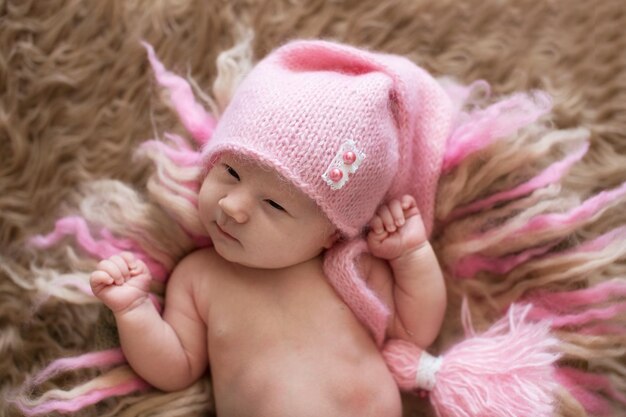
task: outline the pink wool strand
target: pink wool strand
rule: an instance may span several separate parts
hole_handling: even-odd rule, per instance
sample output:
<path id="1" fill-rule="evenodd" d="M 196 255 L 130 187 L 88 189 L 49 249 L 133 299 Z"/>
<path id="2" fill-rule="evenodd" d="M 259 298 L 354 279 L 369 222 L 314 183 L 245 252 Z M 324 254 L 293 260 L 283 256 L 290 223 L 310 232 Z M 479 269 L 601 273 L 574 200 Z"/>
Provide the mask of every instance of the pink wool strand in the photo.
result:
<path id="1" fill-rule="evenodd" d="M 119 364 L 127 362 L 120 348 L 117 348 L 108 350 L 88 353 L 75 357 L 57 359 L 33 377 L 32 384 L 38 385 L 51 378 L 61 373 L 73 370 L 81 369 L 89 367 L 96 367 L 101 368 Z"/>
<path id="2" fill-rule="evenodd" d="M 552 101 L 546 93 L 537 92 L 533 95 L 523 94 L 515 94 L 505 98 L 483 109 L 476 110 L 461 116 L 465 116 L 454 129 L 447 142 L 442 169 L 443 173 L 447 173 L 470 155 L 483 149 L 498 140 L 514 133 L 521 128 L 534 122 L 551 109 Z"/>
<path id="3" fill-rule="evenodd" d="M 529 297 L 535 305 L 529 315 L 534 319 L 540 320 L 549 319 L 553 328 L 580 327 L 600 321 L 605 322 L 621 316 L 626 310 L 626 279 L 615 279 L 601 283 L 589 288 L 567 292 L 555 293 L 540 293 Z"/>
<path id="4" fill-rule="evenodd" d="M 43 249 L 51 247 L 58 243 L 66 236 L 73 236 L 76 240 L 80 247 L 84 249 L 87 253 L 97 259 L 104 259 L 124 251 L 130 251 L 134 253 L 146 263 L 154 279 L 161 282 L 165 280 L 168 274 L 167 268 L 153 259 L 142 250 L 139 245 L 128 239 L 121 239 L 114 237 L 112 233 L 106 228 L 100 228 L 100 234 L 104 239 L 95 239 L 92 235 L 85 219 L 78 216 L 70 216 L 59 219 L 55 224 L 55 229 L 50 234 L 34 236 L 29 243 L 36 248 Z"/>
<path id="5" fill-rule="evenodd" d="M 478 212 L 492 208 L 497 204 L 517 198 L 528 194 L 533 191 L 551 184 L 558 182 L 574 163 L 579 161 L 586 153 L 590 144 L 585 142 L 582 147 L 566 158 L 549 166 L 539 174 L 531 179 L 509 190 L 505 190 L 456 209 L 446 218 L 446 222 L 467 216 L 469 214 Z"/>
<path id="6" fill-rule="evenodd" d="M 138 378 L 135 378 L 112 387 L 96 389 L 72 399 L 62 400 L 51 400 L 41 404 L 33 406 L 19 403 L 16 404 L 24 414 L 28 416 L 45 415 L 54 412 L 68 413 L 80 410 L 90 405 L 97 403 L 106 398 L 127 395 L 137 391 L 145 390 L 151 387 L 147 383 Z"/>
<path id="7" fill-rule="evenodd" d="M 546 245 L 526 250 L 516 254 L 497 258 L 480 255 L 471 255 L 463 258 L 454 264 L 452 268 L 455 277 L 465 279 L 474 277 L 480 272 L 485 271 L 497 274 L 506 274 L 519 265 L 531 259 L 546 253 L 560 242 L 556 241 Z"/>
<path id="8" fill-rule="evenodd" d="M 610 379 L 606 376 L 592 373 L 572 368 L 559 368 L 555 376 L 559 383 L 568 389 L 571 394 L 585 409 L 590 415 L 597 416 L 605 416 L 614 415 L 615 408 L 608 399 L 610 399 L 620 404 L 622 408 L 626 406 L 626 396 L 615 389 Z"/>
<path id="9" fill-rule="evenodd" d="M 201 144 L 207 143 L 212 134 L 216 124 L 215 119 L 205 110 L 203 106 L 196 102 L 192 89 L 188 82 L 179 76 L 166 70 L 162 63 L 157 58 L 155 52 L 152 46 L 145 42 L 142 43 L 148 53 L 148 57 L 158 83 L 169 91 L 170 95 L 170 99 L 182 123 L 192 136 L 195 139 Z"/>
<path id="10" fill-rule="evenodd" d="M 516 233 L 530 233 L 556 229 L 564 227 L 577 225 L 589 220 L 595 215 L 607 208 L 613 203 L 623 198 L 626 194 L 626 182 L 611 190 L 601 192 L 585 201 L 581 204 L 570 211 L 565 213 L 552 213 L 537 216 L 529 220 L 529 222 L 519 229 Z M 514 238 L 517 238 L 517 234 L 513 234 Z"/>

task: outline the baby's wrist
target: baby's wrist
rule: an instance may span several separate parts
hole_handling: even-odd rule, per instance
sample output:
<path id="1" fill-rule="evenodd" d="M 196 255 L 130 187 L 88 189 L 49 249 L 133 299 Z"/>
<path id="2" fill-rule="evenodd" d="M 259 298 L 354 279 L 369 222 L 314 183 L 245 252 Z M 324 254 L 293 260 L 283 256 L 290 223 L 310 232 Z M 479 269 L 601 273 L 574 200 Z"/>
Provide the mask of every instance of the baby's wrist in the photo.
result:
<path id="1" fill-rule="evenodd" d="M 412 248 L 406 249 L 402 254 L 395 258 L 388 260 L 391 266 L 394 270 L 410 268 L 413 265 L 417 263 L 422 262 L 426 253 L 430 247 L 430 242 L 426 240 L 417 246 Z"/>
<path id="2" fill-rule="evenodd" d="M 147 307 L 150 308 L 152 307 L 152 302 L 147 295 L 138 299 L 134 301 L 128 306 L 116 311 L 112 309 L 112 311 L 116 319 L 122 318 L 131 314 L 135 314 L 136 312 L 141 310 Z"/>

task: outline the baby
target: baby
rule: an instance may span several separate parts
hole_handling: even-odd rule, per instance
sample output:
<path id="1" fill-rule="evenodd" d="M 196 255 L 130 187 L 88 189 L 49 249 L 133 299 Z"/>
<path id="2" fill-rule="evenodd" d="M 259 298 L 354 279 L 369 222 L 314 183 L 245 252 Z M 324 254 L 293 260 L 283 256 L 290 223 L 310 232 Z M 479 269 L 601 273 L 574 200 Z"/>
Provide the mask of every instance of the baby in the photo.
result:
<path id="1" fill-rule="evenodd" d="M 439 330 L 447 302 L 442 274 L 427 238 L 432 218 L 432 185 L 411 162 L 437 153 L 427 141 L 438 142 L 437 134 L 423 139 L 425 122 L 408 116 L 418 98 L 404 88 L 412 82 L 430 97 L 440 93 L 433 80 L 407 60 L 323 41 L 296 41 L 279 48 L 258 64 L 240 86 L 202 154 L 206 169 L 198 199 L 199 217 L 213 243 L 211 247 L 195 251 L 180 261 L 169 278 L 162 316 L 148 298 L 151 276 L 145 264 L 127 252 L 102 261 L 90 279 L 93 291 L 114 313 L 124 354 L 135 371 L 151 385 L 166 391 L 183 389 L 203 376 L 210 364 L 218 416 L 401 416 L 400 393 L 379 351 L 384 338 L 402 338 L 424 348 L 432 343 Z M 425 175 L 432 180 L 432 165 Z"/>

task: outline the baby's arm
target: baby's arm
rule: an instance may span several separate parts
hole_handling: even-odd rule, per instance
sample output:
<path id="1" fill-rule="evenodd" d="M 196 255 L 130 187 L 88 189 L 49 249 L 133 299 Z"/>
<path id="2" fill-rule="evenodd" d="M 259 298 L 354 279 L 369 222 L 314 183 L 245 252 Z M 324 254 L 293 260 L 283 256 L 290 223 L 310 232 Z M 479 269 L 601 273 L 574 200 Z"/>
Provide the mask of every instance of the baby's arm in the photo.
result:
<path id="1" fill-rule="evenodd" d="M 371 230 L 368 236 L 368 245 L 373 256 L 387 260 L 391 268 L 392 277 L 372 277 L 372 281 L 392 279 L 394 283 L 392 293 L 395 312 L 390 329 L 390 336 L 410 341 L 423 348 L 431 345 L 439 333 L 446 307 L 446 291 L 442 272 L 432 248 L 427 238 L 423 223 L 414 199 L 410 196 L 405 196 L 398 200 L 394 200 L 380 207 L 370 223 Z M 389 275 L 389 268 L 374 265 L 370 270 L 370 274 Z"/>
<path id="2" fill-rule="evenodd" d="M 112 257 L 99 263 L 97 270 L 92 273 L 90 280 L 93 292 L 113 311 L 117 324 L 122 349 L 132 368 L 144 379 L 153 386 L 166 391 L 172 391 L 185 388 L 197 380 L 206 370 L 208 359 L 206 337 L 206 328 L 195 307 L 193 292 L 194 278 L 198 273 L 194 266 L 193 255 L 183 259 L 173 272 L 168 283 L 163 318 L 148 297 L 148 290 L 150 275 L 144 263 L 127 252 Z"/>

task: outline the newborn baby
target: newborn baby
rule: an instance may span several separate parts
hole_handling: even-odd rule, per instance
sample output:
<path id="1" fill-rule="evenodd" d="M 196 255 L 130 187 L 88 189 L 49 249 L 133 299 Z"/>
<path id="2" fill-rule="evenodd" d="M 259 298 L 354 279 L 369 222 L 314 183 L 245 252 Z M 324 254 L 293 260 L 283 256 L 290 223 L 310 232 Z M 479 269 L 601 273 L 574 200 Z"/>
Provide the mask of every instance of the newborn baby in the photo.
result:
<path id="1" fill-rule="evenodd" d="M 101 262 L 91 278 L 93 291 L 115 314 L 123 350 L 134 370 L 151 384 L 164 390 L 182 389 L 201 377 L 210 362 L 218 416 L 401 416 L 399 392 L 372 338 L 334 291 L 323 273 L 323 252 L 333 244 L 337 236 L 332 225 L 309 198 L 274 172 L 239 158 L 225 155 L 208 174 L 200 192 L 200 214 L 215 246 L 194 252 L 182 260 L 173 273 L 167 286 L 165 310 L 162 318 L 147 296 L 150 276 L 145 265 L 126 252 Z M 437 333 L 445 304 L 442 281 L 412 196 L 382 206 L 372 221 L 368 242 L 373 254 L 390 259 L 391 270 L 381 259 L 366 257 L 362 261 L 363 274 L 395 314 L 389 328 L 389 336 L 407 338 L 428 346 Z"/>
<path id="2" fill-rule="evenodd" d="M 239 87 L 201 155 L 205 172 L 198 198 L 198 215 L 214 245 L 187 255 L 176 267 L 169 278 L 162 317 L 148 297 L 151 277 L 145 264 L 127 252 L 102 261 L 90 277 L 93 292 L 115 313 L 122 349 L 132 368 L 149 383 L 163 390 L 180 390 L 202 377 L 210 366 L 218 416 L 401 416 L 400 393 L 379 351 L 385 338 L 401 338 L 426 348 L 439 332 L 446 303 L 443 277 L 427 238 L 432 222 L 433 192 L 441 163 L 440 150 L 446 129 L 433 129 L 430 123 L 441 124 L 437 109 L 446 109 L 444 95 L 431 77 L 407 60 L 323 41 L 295 41 L 276 50 L 256 66 Z"/>

